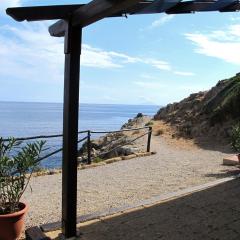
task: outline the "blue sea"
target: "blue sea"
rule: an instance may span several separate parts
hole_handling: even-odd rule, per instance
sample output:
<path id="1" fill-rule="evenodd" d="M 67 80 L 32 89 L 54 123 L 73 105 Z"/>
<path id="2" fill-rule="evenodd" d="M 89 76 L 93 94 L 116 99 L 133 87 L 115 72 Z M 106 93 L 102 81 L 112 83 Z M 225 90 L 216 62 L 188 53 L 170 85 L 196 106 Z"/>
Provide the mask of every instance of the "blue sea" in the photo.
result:
<path id="1" fill-rule="evenodd" d="M 5 138 L 10 136 L 15 137 L 25 137 L 43 135 L 62 134 L 62 127 L 63 105 L 60 103 L 33 103 L 11 102 L 0 102 L 0 136 Z M 146 115 L 153 116 L 158 110 L 160 106 L 146 105 L 121 105 L 99 104 L 81 104 L 79 114 L 79 130 L 107 131 L 118 130 L 129 118 L 133 118 L 140 112 Z M 54 155 L 41 163 L 41 166 L 47 168 L 56 168 L 61 167 L 61 154 Z M 47 147 L 50 147 L 50 152 L 62 147 L 62 138 L 55 138 L 47 141 Z M 85 136 L 79 136 L 80 139 Z"/>

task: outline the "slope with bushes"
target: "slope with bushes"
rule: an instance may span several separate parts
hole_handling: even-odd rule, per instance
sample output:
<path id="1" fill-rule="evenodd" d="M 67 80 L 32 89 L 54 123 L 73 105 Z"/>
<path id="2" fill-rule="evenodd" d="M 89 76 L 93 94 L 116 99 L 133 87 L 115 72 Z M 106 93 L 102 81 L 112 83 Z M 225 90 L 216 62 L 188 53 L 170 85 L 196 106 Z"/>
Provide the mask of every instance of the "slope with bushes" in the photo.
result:
<path id="1" fill-rule="evenodd" d="M 237 75 L 229 79 L 223 80 L 218 82 L 217 85 L 208 91 L 192 94 L 188 97 L 177 103 L 170 104 L 165 107 L 160 109 L 154 117 L 155 120 L 162 120 L 170 124 L 175 127 L 179 136 L 192 138 L 213 137 L 217 140 L 229 140 L 232 133 L 232 127 L 239 122 L 240 118 L 240 74 Z"/>

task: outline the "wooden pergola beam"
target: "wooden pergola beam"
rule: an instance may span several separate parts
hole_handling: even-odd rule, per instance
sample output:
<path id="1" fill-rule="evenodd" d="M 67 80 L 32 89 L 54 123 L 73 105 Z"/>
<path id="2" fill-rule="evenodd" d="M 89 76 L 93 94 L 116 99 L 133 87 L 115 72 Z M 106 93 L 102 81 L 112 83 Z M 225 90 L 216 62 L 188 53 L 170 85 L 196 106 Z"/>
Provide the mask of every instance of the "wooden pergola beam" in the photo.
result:
<path id="1" fill-rule="evenodd" d="M 94 0 L 75 11 L 72 18 L 72 22 L 73 26 L 78 26 L 79 24 L 82 28 L 89 25 L 104 18 L 112 15 L 119 12 L 119 11 L 123 11 L 128 8 L 133 6 L 140 2 L 140 0 Z"/>
<path id="2" fill-rule="evenodd" d="M 17 21 L 25 21 L 23 20 L 32 21 L 49 20 L 64 19 L 68 19 L 74 11 L 75 11 L 79 8 L 85 4 L 79 4 L 77 5 L 64 5 L 46 6 L 28 7 L 8 8 L 6 11 L 7 14 Z"/>
<path id="3" fill-rule="evenodd" d="M 166 11 L 167 14 L 181 14 L 197 12 L 219 11 L 222 12 L 224 11 L 224 9 L 228 9 L 228 6 L 232 6 L 231 9 L 231 11 L 239 11 L 239 4 L 234 4 L 232 3 L 237 1 L 227 0 L 220 0 L 218 1 L 193 1 L 179 2 L 178 4 L 171 8 Z"/>
<path id="4" fill-rule="evenodd" d="M 170 8 L 171 8 L 178 4 L 181 0 L 155 0 L 153 3 L 149 4 L 149 6 L 144 7 L 142 10 L 135 13 L 132 14 L 147 14 L 160 13 L 164 12 Z"/>
<path id="5" fill-rule="evenodd" d="M 150 14 L 166 12 L 166 13 L 171 14 L 185 13 L 201 11 L 209 11 L 232 12 L 240 10 L 240 2 L 237 0 L 233 0 L 203 1 L 187 1 L 181 2 L 181 0 L 159 0 L 151 1 L 141 0 L 135 2 L 138 2 L 132 6 L 116 8 L 112 13 L 108 12 L 105 17 L 118 17 L 127 14 L 133 15 L 140 14 Z M 90 6 L 94 1 L 97 7 L 93 8 L 99 10 L 99 0 L 95 0 L 87 4 L 63 5 L 46 6 L 24 7 L 12 8 L 8 8 L 6 11 L 8 15 L 9 15 L 17 21 L 34 21 L 47 20 L 62 19 L 66 20 L 74 16 L 75 20 L 82 22 L 83 27 L 88 25 L 87 21 L 94 22 L 98 20 L 96 19 L 94 20 L 90 15 L 89 10 Z M 51 35 L 62 36 L 66 26 L 63 21 L 59 21 L 50 28 Z M 100 11 L 94 16 L 100 19 L 104 18 L 99 16 L 99 14 L 106 14 Z M 80 19 L 77 17 L 77 13 L 81 15 Z M 54 35 L 54 34 L 59 28 L 59 33 Z M 109 5 L 109 0 L 104 0 L 104 2 L 108 2 Z M 111 3 L 113 3 L 117 0 L 112 0 Z"/>
<path id="6" fill-rule="evenodd" d="M 220 12 L 227 12 L 240 11 L 240 2 L 239 1 L 235 2 L 237 1 L 234 2 L 231 4 L 221 9 Z"/>
<path id="7" fill-rule="evenodd" d="M 78 26 L 82 28 L 87 26 L 102 19 L 113 15 L 124 10 L 134 6 L 135 5 L 141 1 L 139 0 L 94 0 L 89 3 L 81 7 L 72 14 L 71 23 L 74 26 Z M 51 26 L 50 25 L 49 31 L 52 36 L 64 36 L 65 26 L 62 19 L 56 23 Z"/>

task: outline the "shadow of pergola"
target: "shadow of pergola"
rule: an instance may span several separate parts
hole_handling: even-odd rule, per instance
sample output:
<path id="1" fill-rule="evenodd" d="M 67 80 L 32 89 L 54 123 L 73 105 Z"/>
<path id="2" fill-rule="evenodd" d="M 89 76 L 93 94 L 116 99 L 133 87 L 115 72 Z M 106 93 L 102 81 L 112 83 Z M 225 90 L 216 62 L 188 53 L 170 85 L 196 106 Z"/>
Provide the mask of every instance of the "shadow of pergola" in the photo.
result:
<path id="1" fill-rule="evenodd" d="M 81 235 L 80 239 L 89 240 L 137 240 L 141 239 L 152 240 L 156 239 L 173 240 L 188 240 L 192 239 L 199 240 L 207 239 L 222 240 L 237 240 L 240 236 L 240 179 L 235 179 L 230 181 L 202 191 L 198 192 L 160 204 L 151 206 L 114 217 L 108 218 L 104 218 L 97 222 L 80 227 Z"/>

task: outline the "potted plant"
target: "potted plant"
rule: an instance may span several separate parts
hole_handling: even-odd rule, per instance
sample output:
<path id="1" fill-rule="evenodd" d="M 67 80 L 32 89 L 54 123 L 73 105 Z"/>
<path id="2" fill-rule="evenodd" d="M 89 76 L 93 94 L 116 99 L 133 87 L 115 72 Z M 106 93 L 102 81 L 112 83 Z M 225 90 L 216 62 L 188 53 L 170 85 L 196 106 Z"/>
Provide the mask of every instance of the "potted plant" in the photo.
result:
<path id="1" fill-rule="evenodd" d="M 38 160 L 43 149 L 45 142 L 41 141 L 33 143 L 27 143 L 23 145 L 23 143 L 14 139 L 15 138 L 9 138 L 6 142 L 0 137 L 0 240 L 12 240 L 16 239 L 20 236 L 24 226 L 24 222 L 23 218 L 26 213 L 28 209 L 28 205 L 26 203 L 20 202 L 20 200 L 29 183 L 31 177 L 34 170 L 38 165 Z"/>

